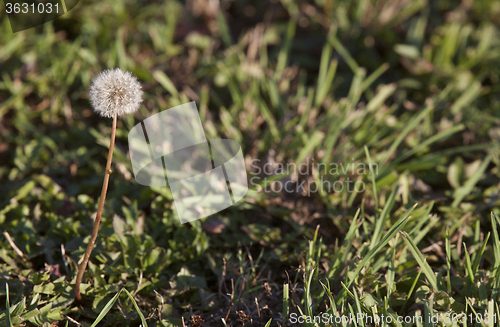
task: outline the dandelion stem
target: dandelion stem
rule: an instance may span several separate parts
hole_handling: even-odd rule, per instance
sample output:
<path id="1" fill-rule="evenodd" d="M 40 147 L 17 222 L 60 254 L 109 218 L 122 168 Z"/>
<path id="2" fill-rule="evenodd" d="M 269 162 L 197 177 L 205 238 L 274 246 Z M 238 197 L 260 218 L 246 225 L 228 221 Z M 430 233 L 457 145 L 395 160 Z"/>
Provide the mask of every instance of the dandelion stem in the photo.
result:
<path id="1" fill-rule="evenodd" d="M 105 200 L 108 187 L 109 179 L 111 171 L 111 166 L 114 147 L 117 123 L 117 113 L 115 112 L 113 116 L 113 124 L 110 144 L 105 173 L 103 185 L 99 202 L 97 214 L 94 223 L 93 229 L 89 243 L 86 250 L 82 261 L 79 267 L 76 282 L 75 293 L 75 297 L 78 302 L 81 302 L 80 286 L 84 272 L 85 272 L 89 259 L 97 237 L 98 232 L 98 228 L 100 223 Z"/>

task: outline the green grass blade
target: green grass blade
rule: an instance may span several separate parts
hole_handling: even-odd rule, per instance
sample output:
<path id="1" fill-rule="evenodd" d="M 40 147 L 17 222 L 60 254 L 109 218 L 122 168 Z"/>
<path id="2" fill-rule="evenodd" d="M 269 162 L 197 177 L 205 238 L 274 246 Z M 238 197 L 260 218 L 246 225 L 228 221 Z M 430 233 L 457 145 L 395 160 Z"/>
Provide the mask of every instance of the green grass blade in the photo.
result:
<path id="1" fill-rule="evenodd" d="M 276 76 L 280 76 L 283 72 L 288 62 L 290 49 L 292 44 L 293 39 L 295 35 L 296 29 L 297 24 L 296 19 L 292 18 L 289 22 L 286 36 L 284 44 L 279 53 L 278 58 L 276 70 Z"/>
<path id="2" fill-rule="evenodd" d="M 126 293 L 132 302 L 134 306 L 134 307 L 138 314 L 140 318 L 142 323 L 142 327 L 146 327 L 148 326 L 144 316 L 138 306 L 132 295 L 127 291 L 129 290 L 123 289 Z"/>
<path id="3" fill-rule="evenodd" d="M 122 289 L 107 303 L 98 316 L 91 326 L 92 327 L 94 327 L 103 319 L 113 306 L 124 289 Z"/>
<path id="4" fill-rule="evenodd" d="M 488 166 L 493 157 L 492 153 L 488 154 L 479 167 L 473 174 L 464 184 L 464 185 L 456 190 L 454 196 L 455 198 L 451 206 L 456 208 L 468 194 L 470 194 L 477 183 L 481 178 L 484 172 Z"/>
<path id="5" fill-rule="evenodd" d="M 361 85 L 361 89 L 364 91 L 381 76 L 384 72 L 388 70 L 390 66 L 389 65 L 388 63 L 384 63 L 365 79 Z M 392 85 L 387 85 L 383 88 L 388 87 L 390 89 L 394 88 L 395 89 L 395 84 L 390 84 Z M 394 90 L 392 90 L 392 91 L 392 92 L 390 90 L 390 95 Z"/>
<path id="6" fill-rule="evenodd" d="M 458 132 L 462 131 L 466 127 L 461 124 L 460 125 L 454 126 L 442 132 L 438 133 L 434 135 L 422 142 L 417 145 L 410 150 L 404 153 L 391 161 L 391 165 L 394 165 L 402 161 L 416 153 L 422 149 L 434 143 L 445 139 Z"/>
<path id="7" fill-rule="evenodd" d="M 315 131 L 314 133 L 309 139 L 305 145 L 301 150 L 295 162 L 298 165 L 302 162 L 307 155 L 313 151 L 316 147 L 320 145 L 323 140 L 325 135 L 323 132 L 319 131 Z"/>
<path id="8" fill-rule="evenodd" d="M 10 311 L 9 294 L 9 288 L 7 283 L 5 284 L 6 288 L 6 326 L 8 327 L 12 327 L 12 325 L 10 317 Z"/>
<path id="9" fill-rule="evenodd" d="M 385 165 L 391 156 L 397 148 L 409 133 L 415 129 L 424 118 L 434 107 L 433 105 L 427 105 L 420 113 L 411 119 L 406 126 L 399 134 L 395 141 L 391 145 L 388 151 L 384 155 L 380 161 L 381 165 Z"/>
<path id="10" fill-rule="evenodd" d="M 396 84 L 388 84 L 390 85 L 385 85 L 381 87 L 377 93 L 368 103 L 366 107 L 366 111 L 370 112 L 379 109 L 382 104 L 394 93 L 397 87 Z M 362 86 L 362 90 L 364 88 L 363 86 L 364 82 L 363 82 Z"/>
<path id="11" fill-rule="evenodd" d="M 380 239 L 383 227 L 384 227 L 385 221 L 387 220 L 390 211 L 394 205 L 395 201 L 395 198 L 398 192 L 399 188 L 398 184 L 391 194 L 388 201 L 385 205 L 382 212 L 376 222 L 374 231 L 371 242 L 370 243 L 369 250 L 373 249 L 378 243 Z"/>
<path id="12" fill-rule="evenodd" d="M 124 291 L 132 302 L 134 307 L 138 314 L 141 320 L 142 324 L 143 327 L 147 327 L 147 323 L 144 316 L 138 306 L 136 302 L 130 293 L 124 288 L 123 288 L 107 303 L 98 316 L 91 326 L 92 327 L 94 327 L 103 319 L 113 306 L 123 291 Z"/>
<path id="13" fill-rule="evenodd" d="M 353 72 L 355 73 L 359 70 L 359 66 L 354 59 L 336 36 L 337 35 L 333 34 L 329 37 L 329 41 L 335 49 L 342 57 L 348 65 Z"/>
<path id="14" fill-rule="evenodd" d="M 493 247 L 495 260 L 494 265 L 495 269 L 497 269 L 500 265 L 500 240 L 498 235 L 496 219 L 498 219 L 495 212 L 494 214 L 492 211 L 491 216 L 491 220 L 493 236 Z"/>
<path id="15" fill-rule="evenodd" d="M 484 240 L 483 244 L 479 252 L 475 252 L 476 256 L 472 265 L 472 270 L 475 276 L 476 272 L 477 273 L 481 260 L 486 249 L 487 243 L 489 239 L 490 235 L 490 233 L 488 233 Z"/>
<path id="16" fill-rule="evenodd" d="M 387 293 L 389 297 L 394 288 L 395 272 L 395 249 L 393 249 L 392 256 L 389 267 L 387 273 L 386 280 L 387 278 Z"/>
<path id="17" fill-rule="evenodd" d="M 231 47 L 232 43 L 232 41 L 228 25 L 226 20 L 224 16 L 224 12 L 222 11 L 218 11 L 216 15 L 216 20 L 220 30 L 222 40 L 224 44 L 227 48 Z"/>
<path id="18" fill-rule="evenodd" d="M 317 84 L 319 88 L 316 94 L 315 105 L 318 106 L 322 103 L 330 91 L 331 86 L 337 69 L 338 63 L 338 61 L 334 59 L 330 62 L 325 79 L 324 80 L 321 84 Z"/>
<path id="19" fill-rule="evenodd" d="M 379 208 L 377 192 L 376 183 L 375 173 L 373 167 L 373 163 L 368 150 L 367 146 L 365 144 L 364 148 L 367 160 L 368 160 L 370 172 L 371 180 L 373 189 L 373 193 L 374 193 L 373 197 L 375 204 L 376 212 L 378 212 L 378 208 Z"/>
<path id="20" fill-rule="evenodd" d="M 406 299 L 401 311 L 404 311 L 405 308 L 408 303 L 409 299 L 410 299 L 412 294 L 419 280 L 419 278 L 422 272 L 422 270 L 419 270 L 416 277 L 415 278 L 409 291 L 408 292 L 407 299 Z"/>
<path id="21" fill-rule="evenodd" d="M 451 266 L 451 259 L 452 261 L 451 254 L 451 248 L 450 235 L 449 226 L 447 226 L 446 231 L 446 235 L 445 248 L 446 252 L 447 270 L 447 290 L 448 294 L 451 294 L 451 289 L 452 291 L 451 284 L 451 278 L 450 274 Z"/>
<path id="22" fill-rule="evenodd" d="M 159 83 L 172 95 L 175 97 L 179 97 L 179 93 L 175 86 L 171 80 L 164 72 L 160 71 L 154 71 L 153 76 L 156 80 Z"/>
<path id="23" fill-rule="evenodd" d="M 472 286 L 474 283 L 474 275 L 472 269 L 471 261 L 469 253 L 467 252 L 467 248 L 465 242 L 463 243 L 464 249 L 464 253 L 466 261 L 465 260 L 466 266 L 467 275 L 469 275 L 469 279 Z"/>
<path id="24" fill-rule="evenodd" d="M 374 255 L 376 253 L 383 247 L 403 228 L 414 209 L 415 209 L 416 205 L 414 205 L 411 209 L 406 212 L 389 230 L 384 236 L 380 242 L 364 256 L 362 260 L 359 264 L 354 272 L 353 276 L 348 283 L 347 287 L 351 286 L 355 279 L 363 268 Z"/>
<path id="25" fill-rule="evenodd" d="M 413 255 L 420 266 L 423 272 L 426 276 L 434 291 L 439 291 L 436 277 L 432 269 L 427 262 L 424 256 L 417 247 L 411 239 L 407 233 L 402 232 L 403 239 L 404 239 Z"/>
<path id="26" fill-rule="evenodd" d="M 283 284 L 283 321 L 285 324 L 288 319 L 289 313 L 289 284 L 287 283 L 285 284 Z"/>

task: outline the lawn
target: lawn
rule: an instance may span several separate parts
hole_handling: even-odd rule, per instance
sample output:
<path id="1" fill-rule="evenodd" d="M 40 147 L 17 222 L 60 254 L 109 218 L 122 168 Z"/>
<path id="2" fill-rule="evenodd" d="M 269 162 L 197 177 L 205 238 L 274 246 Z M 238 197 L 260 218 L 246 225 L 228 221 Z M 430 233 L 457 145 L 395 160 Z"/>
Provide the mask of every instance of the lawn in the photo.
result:
<path id="1" fill-rule="evenodd" d="M 66 14 L 44 24 L 14 33 L 6 14 L 6 0 L 0 4 L 0 240 L 0 326 L 488 326 L 500 326 L 500 198 L 500 2 L 487 0 L 371 0 L 261 1 L 239 0 L 140 1 L 82 0 Z M 170 187 L 142 186 L 134 179 L 127 134 L 136 124 L 162 111 L 191 101 L 195 101 L 207 139 L 231 139 L 241 144 L 249 186 L 246 196 L 234 205 L 208 217 L 181 224 Z M 97 115 L 89 102 L 89 85 L 102 70 L 114 68 L 131 72 L 142 83 L 143 101 L 139 111 L 119 118 L 109 187 L 96 243 L 82 281 L 82 302 L 75 301 L 76 270 L 89 242 L 104 177 L 113 121 Z"/>

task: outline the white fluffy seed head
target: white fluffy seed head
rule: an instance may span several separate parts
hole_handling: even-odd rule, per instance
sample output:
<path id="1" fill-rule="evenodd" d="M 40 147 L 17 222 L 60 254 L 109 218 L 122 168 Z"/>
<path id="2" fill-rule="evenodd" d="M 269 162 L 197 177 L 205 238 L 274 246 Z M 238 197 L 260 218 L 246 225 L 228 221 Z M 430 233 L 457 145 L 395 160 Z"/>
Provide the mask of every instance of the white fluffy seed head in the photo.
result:
<path id="1" fill-rule="evenodd" d="M 116 69 L 106 70 L 102 72 L 93 79 L 90 87 L 89 94 L 91 104 L 95 111 L 102 116 L 111 118 L 116 112 L 118 116 L 135 112 L 139 108 L 142 101 L 143 92 L 140 84 L 136 77 L 129 72 L 125 72 L 118 68 Z"/>

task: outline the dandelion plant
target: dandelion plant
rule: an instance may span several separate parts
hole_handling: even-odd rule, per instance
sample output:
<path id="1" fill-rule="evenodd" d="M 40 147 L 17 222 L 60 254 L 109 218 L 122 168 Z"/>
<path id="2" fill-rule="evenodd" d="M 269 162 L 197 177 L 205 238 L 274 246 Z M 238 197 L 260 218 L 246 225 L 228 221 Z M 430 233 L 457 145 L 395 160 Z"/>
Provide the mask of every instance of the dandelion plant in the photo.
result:
<path id="1" fill-rule="evenodd" d="M 94 78 L 90 87 L 89 93 L 91 105 L 97 113 L 103 117 L 113 118 L 112 130 L 110 144 L 102 189 L 91 237 L 78 269 L 75 291 L 75 296 L 77 301 L 81 302 L 80 285 L 96 240 L 105 200 L 108 187 L 110 174 L 112 173 L 111 166 L 114 147 L 117 123 L 117 117 L 125 114 L 129 114 L 135 112 L 139 108 L 142 101 L 142 93 L 141 85 L 137 79 L 129 72 L 124 72 L 118 69 L 104 71 Z"/>

